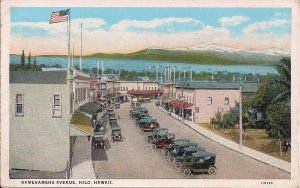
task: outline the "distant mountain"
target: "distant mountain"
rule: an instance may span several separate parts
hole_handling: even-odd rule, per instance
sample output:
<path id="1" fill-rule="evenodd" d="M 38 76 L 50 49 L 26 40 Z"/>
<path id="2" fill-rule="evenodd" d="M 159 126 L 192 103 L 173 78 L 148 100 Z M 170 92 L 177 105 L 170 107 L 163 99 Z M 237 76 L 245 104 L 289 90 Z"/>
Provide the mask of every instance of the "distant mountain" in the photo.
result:
<path id="1" fill-rule="evenodd" d="M 240 65 L 244 64 L 253 65 L 273 65 L 279 62 L 281 58 L 286 56 L 290 56 L 290 52 L 284 50 L 276 47 L 261 49 L 241 49 L 233 47 L 220 45 L 213 43 L 209 43 L 203 42 L 187 47 L 181 47 L 169 49 L 163 49 L 155 47 L 151 47 L 143 50 L 132 53 L 123 54 L 119 53 L 108 54 L 102 53 L 98 53 L 90 55 L 84 56 L 86 58 L 104 58 L 111 59 L 144 60 L 148 60 L 165 61 L 177 63 L 203 64 L 222 65 Z M 37 56 L 39 57 L 52 58 L 57 57 L 62 58 L 67 56 L 50 55 L 45 56 Z M 13 55 L 10 58 L 17 57 Z"/>
<path id="2" fill-rule="evenodd" d="M 123 59 L 128 59 L 151 60 L 157 60 L 175 62 L 185 63 L 200 64 L 212 64 L 225 65 L 246 64 L 273 65 L 279 61 L 282 57 L 286 56 L 290 56 L 290 53 L 283 50 L 275 47 L 266 49 L 249 49 L 245 50 L 227 46 L 223 46 L 212 43 L 205 43 L 204 42 L 188 47 L 183 47 L 168 49 L 162 49 L 155 47 L 151 47 L 137 52 L 125 54 L 104 54 L 100 53 L 87 56 L 90 57 L 108 58 Z"/>

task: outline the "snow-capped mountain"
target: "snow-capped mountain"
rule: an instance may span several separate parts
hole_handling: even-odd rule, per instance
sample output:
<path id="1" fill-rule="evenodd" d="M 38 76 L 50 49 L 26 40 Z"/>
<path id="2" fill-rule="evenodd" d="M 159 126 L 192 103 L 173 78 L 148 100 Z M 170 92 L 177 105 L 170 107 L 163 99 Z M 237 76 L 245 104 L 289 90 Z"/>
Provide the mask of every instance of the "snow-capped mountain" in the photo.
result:
<path id="1" fill-rule="evenodd" d="M 266 48 L 262 49 L 253 49 L 255 48 L 247 49 L 241 49 L 228 46 L 224 46 L 213 43 L 202 42 L 188 47 L 181 47 L 169 49 L 166 50 L 181 51 L 208 52 L 226 53 L 230 54 L 234 54 L 239 53 L 240 55 L 245 54 L 245 55 L 256 54 L 272 56 L 285 56 L 290 55 L 290 52 L 277 47 Z"/>

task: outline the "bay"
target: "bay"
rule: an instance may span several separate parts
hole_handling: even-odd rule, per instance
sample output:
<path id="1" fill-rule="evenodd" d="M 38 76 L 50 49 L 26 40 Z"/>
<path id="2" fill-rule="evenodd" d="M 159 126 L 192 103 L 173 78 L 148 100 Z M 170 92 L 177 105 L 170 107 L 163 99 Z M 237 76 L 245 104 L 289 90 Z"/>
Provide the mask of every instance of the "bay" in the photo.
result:
<path id="1" fill-rule="evenodd" d="M 275 66 L 255 65 L 213 65 L 203 64 L 199 65 L 195 64 L 179 63 L 170 62 L 166 61 L 160 61 L 138 60 L 103 59 L 89 58 L 83 58 L 82 61 L 83 68 L 89 69 L 96 68 L 99 61 L 101 70 L 101 62 L 103 62 L 104 69 L 111 69 L 117 72 L 120 70 L 143 72 L 144 71 L 155 72 L 155 66 L 161 72 L 165 66 L 171 66 L 173 71 L 174 66 L 176 70 L 183 72 L 184 70 L 189 71 L 191 70 L 196 73 L 204 72 L 211 73 L 216 73 L 220 72 L 227 73 L 237 73 L 246 74 L 250 73 L 254 74 L 265 75 L 269 73 L 274 74 L 277 72 Z M 58 64 L 63 67 L 67 67 L 68 58 L 63 57 L 36 57 L 37 63 L 40 64 L 44 64 L 48 66 L 52 66 Z M 10 55 L 10 63 L 16 64 L 20 64 L 20 56 L 14 55 Z M 74 58 L 74 65 L 79 66 L 79 58 Z"/>

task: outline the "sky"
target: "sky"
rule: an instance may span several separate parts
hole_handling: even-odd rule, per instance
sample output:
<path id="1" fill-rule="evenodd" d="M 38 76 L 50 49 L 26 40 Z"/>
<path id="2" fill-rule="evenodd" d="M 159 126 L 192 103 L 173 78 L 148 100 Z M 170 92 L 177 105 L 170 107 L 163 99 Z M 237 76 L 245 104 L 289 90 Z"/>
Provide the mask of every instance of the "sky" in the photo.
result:
<path id="1" fill-rule="evenodd" d="M 52 12 L 58 11 L 70 8 L 71 32 L 71 46 L 74 46 L 74 51 L 75 55 L 80 55 L 80 25 L 82 22 L 83 27 L 82 31 L 83 39 L 82 47 L 83 55 L 98 53 L 126 53 L 133 52 L 149 48 L 157 48 L 168 49 L 193 46 L 202 42 L 213 43 L 218 45 L 244 49 L 262 49 L 276 47 L 290 52 L 291 40 L 291 9 L 287 8 L 87 8 L 57 7 L 53 8 L 49 7 L 46 8 L 14 7 L 11 10 L 11 23 L 10 54 L 21 54 L 22 50 L 29 52 L 33 55 L 66 55 L 68 39 L 67 36 L 67 22 L 49 24 L 50 17 Z"/>

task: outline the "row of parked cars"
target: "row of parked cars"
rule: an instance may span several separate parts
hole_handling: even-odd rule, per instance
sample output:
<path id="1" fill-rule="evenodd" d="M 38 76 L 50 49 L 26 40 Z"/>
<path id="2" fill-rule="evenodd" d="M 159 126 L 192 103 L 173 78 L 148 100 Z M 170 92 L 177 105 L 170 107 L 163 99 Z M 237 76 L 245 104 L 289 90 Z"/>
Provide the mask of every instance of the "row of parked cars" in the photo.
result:
<path id="1" fill-rule="evenodd" d="M 216 158 L 215 154 L 210 153 L 206 151 L 196 143 L 194 143 L 187 139 L 175 139 L 175 134 L 170 132 L 167 128 L 161 128 L 156 120 L 150 117 L 146 108 L 140 107 L 133 107 L 129 112 L 129 116 L 136 120 L 136 123 L 142 131 L 152 131 L 146 135 L 146 141 L 151 144 L 151 149 L 161 149 L 162 154 L 167 161 L 186 176 L 190 176 L 192 174 L 198 174 L 207 173 L 213 175 L 217 173 L 217 169 L 215 166 L 215 162 Z M 154 121 L 157 126 L 149 128 Z"/>
<path id="2" fill-rule="evenodd" d="M 123 137 L 122 138 L 121 129 L 118 123 L 118 118 L 115 113 L 113 109 L 114 108 L 110 108 L 109 110 L 108 108 L 109 123 L 112 132 L 111 133 L 111 138 L 113 142 L 116 141 L 121 141 Z"/>

